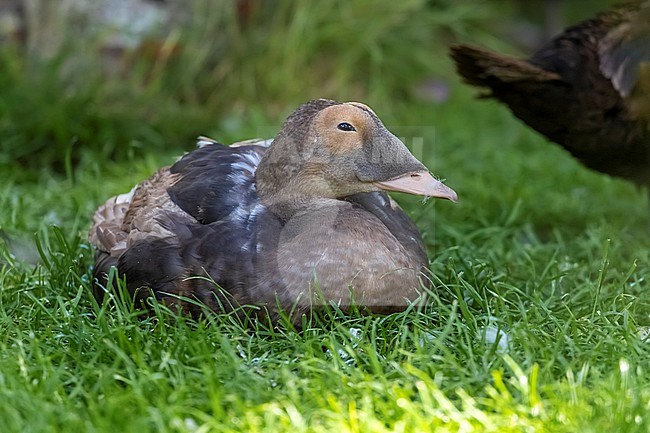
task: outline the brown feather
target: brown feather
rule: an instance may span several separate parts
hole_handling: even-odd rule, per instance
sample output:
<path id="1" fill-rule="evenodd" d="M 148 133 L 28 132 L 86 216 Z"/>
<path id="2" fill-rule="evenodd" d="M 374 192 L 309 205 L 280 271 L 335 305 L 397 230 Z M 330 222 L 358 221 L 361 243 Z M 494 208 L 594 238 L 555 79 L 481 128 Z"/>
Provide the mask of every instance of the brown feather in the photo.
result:
<path id="1" fill-rule="evenodd" d="M 346 311 L 354 302 L 370 311 L 383 312 L 402 310 L 417 299 L 423 286 L 419 276 L 429 263 L 418 228 L 382 190 L 381 183 L 388 184 L 397 177 L 410 179 L 426 168 L 409 153 L 404 144 L 384 127 L 374 113 L 365 105 L 321 100 L 305 103 L 290 116 L 273 142 L 243 143 L 229 148 L 202 136 L 198 147 L 170 167 L 162 168 L 128 194 L 111 198 L 97 210 L 88 239 L 97 249 L 94 272 L 96 298 L 104 297 L 108 275 L 113 267 L 126 279 L 128 292 L 141 304 L 151 295 L 172 308 L 192 314 L 200 314 L 202 305 L 217 312 L 232 312 L 245 305 L 254 305 L 277 319 L 280 309 L 289 310 L 296 306 L 296 315 L 333 302 Z M 456 194 L 448 189 L 441 197 L 455 200 Z M 350 122 L 357 129 L 339 128 L 341 122 Z M 431 189 L 413 189 L 426 194 Z"/>
<path id="2" fill-rule="evenodd" d="M 471 46 L 459 44 L 451 46 L 450 53 L 456 64 L 458 72 L 468 84 L 487 89 L 489 93 L 480 95 L 494 98 L 506 104 L 516 117 L 551 140 L 561 145 L 588 167 L 592 169 L 631 180 L 640 185 L 650 185 L 650 96 L 648 68 L 650 61 L 650 1 L 614 8 L 568 29 L 543 47 L 527 60 L 518 59 Z"/>

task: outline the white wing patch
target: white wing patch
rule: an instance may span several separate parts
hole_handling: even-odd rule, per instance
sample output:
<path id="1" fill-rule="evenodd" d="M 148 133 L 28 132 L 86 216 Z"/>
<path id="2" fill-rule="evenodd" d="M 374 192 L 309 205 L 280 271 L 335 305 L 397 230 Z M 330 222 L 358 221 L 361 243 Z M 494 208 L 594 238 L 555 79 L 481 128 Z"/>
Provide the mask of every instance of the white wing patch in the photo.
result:
<path id="1" fill-rule="evenodd" d="M 253 145 L 268 148 L 273 141 L 273 139 L 269 139 L 253 138 L 255 139 L 251 139 L 237 142 L 231 144 L 230 147 L 237 147 L 248 146 Z"/>
<path id="2" fill-rule="evenodd" d="M 251 211 L 250 213 L 251 217 L 252 218 L 256 218 L 259 214 L 265 210 L 266 210 L 266 207 L 260 203 L 257 203 Z"/>
<path id="3" fill-rule="evenodd" d="M 254 174 L 261 159 L 261 156 L 256 152 L 247 152 L 239 155 L 240 161 L 232 163 L 233 171 L 237 172 L 240 171 L 247 172 L 251 174 Z"/>
<path id="4" fill-rule="evenodd" d="M 237 206 L 230 215 L 230 219 L 231 217 L 237 221 L 243 222 L 247 220 L 248 220 L 250 213 L 249 215 L 248 209 L 245 208 L 241 206 Z"/>
<path id="5" fill-rule="evenodd" d="M 216 140 L 210 138 L 205 136 L 199 136 L 197 140 L 197 148 L 202 148 L 208 145 L 219 144 Z"/>

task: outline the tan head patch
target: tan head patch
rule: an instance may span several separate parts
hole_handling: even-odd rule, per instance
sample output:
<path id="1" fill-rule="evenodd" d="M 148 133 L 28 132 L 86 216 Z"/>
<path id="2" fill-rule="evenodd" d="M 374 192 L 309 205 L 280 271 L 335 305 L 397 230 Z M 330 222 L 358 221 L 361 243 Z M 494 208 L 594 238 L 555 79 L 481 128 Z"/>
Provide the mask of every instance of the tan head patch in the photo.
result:
<path id="1" fill-rule="evenodd" d="M 314 120 L 314 126 L 317 134 L 322 140 L 323 145 L 327 147 L 332 154 L 344 153 L 354 151 L 361 149 L 364 139 L 377 125 L 373 118 L 371 110 L 363 104 L 355 103 L 347 103 L 329 107 L 322 110 Z"/>

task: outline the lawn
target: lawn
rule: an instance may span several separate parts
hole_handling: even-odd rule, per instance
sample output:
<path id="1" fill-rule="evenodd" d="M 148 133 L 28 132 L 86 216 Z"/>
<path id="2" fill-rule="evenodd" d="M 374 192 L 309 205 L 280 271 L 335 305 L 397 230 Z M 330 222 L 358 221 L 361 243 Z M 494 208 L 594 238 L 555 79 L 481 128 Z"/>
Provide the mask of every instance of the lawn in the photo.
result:
<path id="1" fill-rule="evenodd" d="M 586 170 L 562 150 L 532 132 L 496 103 L 481 101 L 454 76 L 442 42 L 410 26 L 410 18 L 364 29 L 399 34 L 411 41 L 427 41 L 437 60 L 428 66 L 422 50 L 415 50 L 412 68 L 402 62 L 397 73 L 390 73 L 391 38 L 372 38 L 373 55 L 348 52 L 322 90 L 315 85 L 323 76 L 307 76 L 282 98 L 282 85 L 292 81 L 303 63 L 322 72 L 309 55 L 295 51 L 295 63 L 282 62 L 278 75 L 266 76 L 264 67 L 291 53 L 263 54 L 244 69 L 241 57 L 222 59 L 243 79 L 258 80 L 258 93 L 234 97 L 246 87 L 231 77 L 221 92 L 191 96 L 192 71 L 181 71 L 170 59 L 170 75 L 145 71 L 128 79 L 96 80 L 86 69 L 87 81 L 61 84 L 62 57 L 34 63 L 12 50 L 1 51 L 0 84 L 1 177 L 0 194 L 0 432 L 37 431 L 304 432 L 446 432 L 645 432 L 650 430 L 650 298 L 647 279 L 650 274 L 650 209 L 647 193 L 625 182 Z M 242 326 L 233 316 L 210 315 L 197 323 L 161 308 L 145 319 L 125 301 L 94 302 L 90 286 L 91 249 L 85 239 L 93 210 L 109 196 L 125 191 L 193 146 L 193 137 L 204 133 L 226 141 L 273 135 L 284 117 L 299 103 L 316 96 L 364 100 L 436 175 L 459 193 L 458 204 L 393 195 L 422 230 L 431 260 L 432 298 L 424 308 L 386 316 L 345 315 L 336 311 L 306 320 L 300 333 L 287 324 Z M 417 14 L 444 35 L 482 35 L 495 14 L 471 15 L 471 2 L 459 2 L 444 13 Z M 406 86 L 429 74 L 445 86 L 450 95 L 437 102 L 418 97 Z M 300 42 L 336 52 L 344 46 L 345 35 L 329 34 Z M 328 20 L 296 6 L 289 31 L 299 32 L 312 19 Z M 414 13 L 416 2 L 404 2 L 402 14 Z M 349 78 L 359 64 L 364 76 Z M 260 45 L 258 34 L 243 42 Z M 190 42 L 199 43 L 205 35 L 191 35 Z M 211 57 L 190 53 L 206 64 Z M 196 86 L 214 86 L 209 77 Z"/>

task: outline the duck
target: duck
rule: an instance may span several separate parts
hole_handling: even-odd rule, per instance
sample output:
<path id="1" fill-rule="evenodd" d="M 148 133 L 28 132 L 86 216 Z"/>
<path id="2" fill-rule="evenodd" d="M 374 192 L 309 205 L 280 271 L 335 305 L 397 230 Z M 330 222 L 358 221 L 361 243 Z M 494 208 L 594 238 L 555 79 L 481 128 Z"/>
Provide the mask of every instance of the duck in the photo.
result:
<path id="1" fill-rule="evenodd" d="M 493 98 L 507 105 L 513 114 L 530 127 L 564 148 L 584 165 L 593 170 L 630 181 L 641 187 L 650 186 L 650 1 L 638 1 L 619 5 L 601 12 L 594 17 L 570 27 L 542 47 L 526 60 L 493 52 L 473 45 L 455 44 L 450 47 L 450 53 L 459 74 L 467 84 L 485 89 L 480 98 Z"/>
<path id="2" fill-rule="evenodd" d="M 94 294 L 99 302 L 111 291 L 109 274 L 125 278 L 128 294 L 145 310 L 152 300 L 194 317 L 209 311 L 251 315 L 275 320 L 288 313 L 292 320 L 330 304 L 348 312 L 352 307 L 371 313 L 399 312 L 421 299 L 429 286 L 425 274 L 429 261 L 419 229 L 387 192 L 392 191 L 457 201 L 457 193 L 431 175 L 426 167 L 410 153 L 406 145 L 386 128 L 373 110 L 363 103 L 315 99 L 301 105 L 286 119 L 277 135 L 271 140 L 249 140 L 227 146 L 209 138 L 199 137 L 196 148 L 171 165 L 162 168 L 128 192 L 110 198 L 95 211 L 88 239 L 96 251 L 93 268 Z"/>

